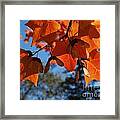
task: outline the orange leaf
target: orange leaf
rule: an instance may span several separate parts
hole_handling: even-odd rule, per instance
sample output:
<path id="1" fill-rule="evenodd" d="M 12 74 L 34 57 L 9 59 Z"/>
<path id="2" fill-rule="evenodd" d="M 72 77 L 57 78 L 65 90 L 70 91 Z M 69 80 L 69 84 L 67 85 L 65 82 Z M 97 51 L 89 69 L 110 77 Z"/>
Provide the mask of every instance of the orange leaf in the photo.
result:
<path id="1" fill-rule="evenodd" d="M 97 26 L 96 27 L 96 28 L 100 28 L 100 20 L 93 20 L 95 21 L 90 24 Z"/>
<path id="2" fill-rule="evenodd" d="M 63 32 L 57 31 L 52 33 L 51 33 L 42 37 L 38 40 L 37 41 L 37 42 L 44 41 L 50 45 L 52 46 L 52 43 L 55 42 L 61 41 L 59 40 L 62 35 L 63 37 Z"/>
<path id="3" fill-rule="evenodd" d="M 41 63 L 40 59 L 34 57 L 34 58 L 28 56 L 27 58 L 27 56 L 25 57 L 20 60 L 21 66 L 25 66 L 24 67 L 25 68 L 20 70 L 22 70 L 21 73 L 22 74 L 24 74 L 24 77 L 21 78 L 22 81 L 25 77 L 31 76 L 30 75 L 38 73 L 43 71 L 42 63 Z M 20 67 L 22 68 L 24 68 L 22 67 Z"/>
<path id="4" fill-rule="evenodd" d="M 65 54 L 57 57 L 64 63 L 64 67 L 69 71 L 74 71 L 76 66 L 77 60 L 72 58 L 73 57 L 69 54 Z"/>
<path id="5" fill-rule="evenodd" d="M 56 42 L 54 49 L 52 51 L 52 55 L 54 56 L 58 56 L 68 53 L 67 51 L 68 41 L 60 41 Z"/>
<path id="6" fill-rule="evenodd" d="M 93 21 L 94 20 L 80 20 L 79 23 L 78 31 L 78 35 L 79 37 L 88 36 L 92 39 L 93 38 L 99 38 L 100 36 L 99 32 L 97 30 L 96 26 L 91 24 Z"/>
<path id="7" fill-rule="evenodd" d="M 78 34 L 79 37 L 87 36 L 89 31 L 89 27 L 93 21 L 94 20 L 79 20 Z"/>
<path id="8" fill-rule="evenodd" d="M 96 68 L 96 69 L 100 70 L 100 51 L 97 49 L 95 49 L 91 51 L 90 54 L 90 61 Z"/>
<path id="9" fill-rule="evenodd" d="M 84 42 L 84 41 L 79 39 L 75 37 L 70 38 L 71 41 L 68 42 L 68 39 L 67 39 L 63 41 L 56 42 L 55 48 L 53 49 L 52 54 L 54 56 L 59 56 L 65 54 L 71 54 L 73 58 L 87 58 L 87 55 L 86 48 L 90 47 L 88 43 Z"/>
<path id="10" fill-rule="evenodd" d="M 29 76 L 23 79 L 25 80 L 29 80 L 34 83 L 35 86 L 37 86 L 38 78 L 38 74 L 34 74 Z"/>
<path id="11" fill-rule="evenodd" d="M 29 53 L 23 49 L 20 49 L 20 59 L 21 59 L 26 56 L 29 56 Z"/>
<path id="12" fill-rule="evenodd" d="M 95 59 L 100 59 L 100 53 L 99 49 L 93 49 L 89 54 L 89 55 L 92 60 Z"/>
<path id="13" fill-rule="evenodd" d="M 44 20 L 29 20 L 25 25 L 32 29 L 33 30 L 36 28 L 41 27 L 43 24 Z"/>
<path id="14" fill-rule="evenodd" d="M 97 47 L 98 48 L 100 48 L 100 38 L 93 38 L 92 41 L 93 39 L 94 43 Z"/>
<path id="15" fill-rule="evenodd" d="M 40 59 L 37 59 L 39 58 L 29 56 L 29 52 L 26 51 L 22 49 L 20 51 L 20 80 L 23 80 L 32 75 L 37 74 L 40 72 L 43 72 L 43 67 Z"/>
<path id="16" fill-rule="evenodd" d="M 47 26 L 45 35 L 55 32 L 59 30 L 60 30 L 61 27 L 59 23 L 54 20 L 48 20 L 47 23 L 48 21 L 48 26 Z"/>
<path id="17" fill-rule="evenodd" d="M 85 75 L 85 80 L 87 84 L 93 80 L 95 79 L 96 80 L 100 80 L 100 70 L 96 68 L 98 67 L 94 66 L 96 65 L 88 61 L 87 62 L 87 67 L 89 71 L 90 75 L 90 77 L 86 76 Z M 100 64 L 99 62 L 98 64 Z"/>
<path id="18" fill-rule="evenodd" d="M 87 48 L 88 52 L 91 52 L 93 49 L 97 49 L 99 47 L 97 46 L 96 45 L 93 40 L 88 37 L 89 36 L 83 36 L 85 37 L 81 37 L 81 41 L 82 40 L 88 43 L 90 46 L 91 47 Z"/>
<path id="19" fill-rule="evenodd" d="M 86 48 L 85 47 L 81 47 L 79 44 L 78 44 L 74 45 L 74 47 L 72 49 L 72 53 L 71 51 L 73 58 L 86 58 L 87 60 L 87 55 Z"/>
<path id="20" fill-rule="evenodd" d="M 74 36 L 70 38 L 71 41 L 70 42 L 71 46 L 73 46 L 77 43 L 83 47 L 84 45 L 85 48 L 89 48 L 90 47 L 89 43 L 82 40 L 77 36 Z"/>
<path id="21" fill-rule="evenodd" d="M 66 31 L 69 23 L 69 20 L 56 20 L 60 25 L 61 26 L 61 30 Z"/>
<path id="22" fill-rule="evenodd" d="M 87 63 L 87 69 L 89 70 L 90 76 L 91 77 L 85 77 L 86 82 L 88 83 L 94 79 L 99 80 L 100 80 L 100 52 L 96 49 L 95 49 L 91 51 L 90 54 L 90 61 L 86 61 Z"/>
<path id="23" fill-rule="evenodd" d="M 95 26 L 94 25 L 90 25 L 92 26 L 89 28 L 89 37 L 92 38 L 99 38 L 100 36 L 100 35 Z"/>
<path id="24" fill-rule="evenodd" d="M 38 40 L 43 36 L 50 34 L 59 30 L 60 28 L 60 24 L 53 20 L 31 20 L 29 21 L 25 24 L 25 25 L 32 29 L 33 31 L 33 36 L 32 45 L 36 45 L 37 44 L 36 41 Z M 28 39 L 25 39 L 26 42 Z"/>
<path id="25" fill-rule="evenodd" d="M 72 56 L 74 58 L 87 58 L 87 53 L 86 48 L 89 48 L 91 46 L 86 42 L 85 42 L 82 40 L 76 37 L 72 37 L 69 39 L 71 39 L 70 43 L 67 50 L 68 50 L 69 54 L 70 52 Z"/>
<path id="26" fill-rule="evenodd" d="M 73 20 L 70 33 L 71 33 L 72 37 L 73 36 L 77 33 L 78 33 L 78 26 L 79 26 L 78 22 Z"/>
<path id="27" fill-rule="evenodd" d="M 43 37 L 41 36 L 45 35 L 48 24 L 49 23 L 45 20 L 44 19 L 43 24 L 41 27 L 40 36 Z"/>
<path id="28" fill-rule="evenodd" d="M 33 30 L 36 28 L 40 28 L 38 27 L 42 28 L 42 32 L 40 32 L 45 34 L 43 35 L 46 35 L 56 31 L 60 29 L 60 24 L 54 20 L 32 20 L 28 21 L 25 25 L 32 29 Z"/>
<path id="29" fill-rule="evenodd" d="M 43 21 L 43 24 L 39 27 L 34 28 L 33 34 L 32 45 L 32 46 L 36 45 L 38 40 L 43 36 L 44 36 L 46 31 L 47 25 L 47 21 Z"/>
<path id="30" fill-rule="evenodd" d="M 40 33 L 41 29 L 39 28 L 35 28 L 33 32 L 33 33 L 32 46 L 36 45 L 37 40 L 41 39 L 40 38 Z"/>

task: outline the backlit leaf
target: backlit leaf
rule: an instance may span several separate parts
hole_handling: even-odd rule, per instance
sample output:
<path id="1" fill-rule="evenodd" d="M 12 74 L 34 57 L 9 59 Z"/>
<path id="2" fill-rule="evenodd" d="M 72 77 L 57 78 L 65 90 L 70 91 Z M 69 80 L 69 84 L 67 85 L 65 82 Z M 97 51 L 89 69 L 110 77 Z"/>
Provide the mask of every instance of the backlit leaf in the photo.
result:
<path id="1" fill-rule="evenodd" d="M 33 77 L 30 77 L 29 76 L 33 75 L 34 75 L 34 80 L 35 81 L 38 81 L 36 80 L 35 79 L 35 78 L 37 79 L 39 77 L 35 77 L 36 76 L 33 74 L 39 74 L 37 73 L 43 72 L 43 67 L 40 59 L 38 58 L 29 56 L 29 53 L 26 51 L 22 49 L 20 51 L 20 80 L 23 80 L 28 79 L 28 76 L 29 78 L 29 80 L 31 80 L 33 82 L 33 79 L 30 79 L 31 78 Z M 34 83 L 35 85 L 36 83 L 37 82 Z"/>
<path id="2" fill-rule="evenodd" d="M 53 42 L 57 42 L 60 41 L 60 37 L 63 36 L 63 32 L 57 31 L 52 33 L 51 33 L 42 37 L 38 40 L 37 41 L 37 42 L 44 41 L 50 45 L 51 45 L 51 47 Z"/>
<path id="3" fill-rule="evenodd" d="M 90 24 L 95 21 L 89 20 L 80 20 L 79 23 L 78 31 L 78 35 L 79 37 L 88 36 L 92 39 L 93 38 L 99 38 L 100 36 L 100 35 L 95 25 Z"/>
<path id="4" fill-rule="evenodd" d="M 91 77 L 86 77 L 85 79 L 88 84 L 91 80 L 95 79 L 96 80 L 100 80 L 100 52 L 96 49 L 95 49 L 91 51 L 90 54 L 90 61 L 86 61 L 87 63 L 87 69 L 89 70 L 90 76 Z"/>
<path id="5" fill-rule="evenodd" d="M 60 41 L 56 42 L 54 49 L 52 51 L 52 55 L 54 56 L 58 56 L 68 53 L 67 49 L 68 41 Z"/>
<path id="6" fill-rule="evenodd" d="M 74 71 L 76 66 L 77 60 L 72 58 L 73 57 L 69 54 L 65 54 L 57 57 L 64 63 L 64 67 L 69 71 Z"/>

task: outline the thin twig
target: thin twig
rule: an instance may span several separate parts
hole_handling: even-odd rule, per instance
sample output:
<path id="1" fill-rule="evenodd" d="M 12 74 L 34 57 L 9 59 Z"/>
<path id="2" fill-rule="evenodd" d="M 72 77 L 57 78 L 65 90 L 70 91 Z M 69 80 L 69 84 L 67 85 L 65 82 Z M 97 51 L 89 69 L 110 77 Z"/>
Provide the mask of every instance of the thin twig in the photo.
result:
<path id="1" fill-rule="evenodd" d="M 45 46 L 34 52 L 32 55 L 33 56 L 40 51 L 48 46 L 49 45 L 45 45 Z"/>
<path id="2" fill-rule="evenodd" d="M 68 37 L 68 33 L 72 25 L 72 20 L 70 20 L 66 34 L 67 34 Z"/>

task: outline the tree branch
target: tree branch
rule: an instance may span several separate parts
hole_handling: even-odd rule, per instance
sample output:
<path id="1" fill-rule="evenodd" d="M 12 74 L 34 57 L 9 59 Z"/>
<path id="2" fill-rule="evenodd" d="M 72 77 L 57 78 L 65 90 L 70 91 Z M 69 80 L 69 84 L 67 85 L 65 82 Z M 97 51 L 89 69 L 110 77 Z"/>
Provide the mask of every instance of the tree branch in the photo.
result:
<path id="1" fill-rule="evenodd" d="M 62 36 L 59 40 L 63 39 L 64 38 L 68 37 L 68 33 L 72 25 L 72 20 L 70 20 L 67 30 L 66 34 Z"/>
<path id="2" fill-rule="evenodd" d="M 67 30 L 66 34 L 59 39 L 60 40 L 64 38 L 68 37 L 68 33 L 72 25 L 72 20 L 70 20 Z M 33 53 L 31 56 L 33 56 L 37 53 L 43 49 L 49 45 L 47 45 L 45 46 L 42 48 L 41 48 Z"/>

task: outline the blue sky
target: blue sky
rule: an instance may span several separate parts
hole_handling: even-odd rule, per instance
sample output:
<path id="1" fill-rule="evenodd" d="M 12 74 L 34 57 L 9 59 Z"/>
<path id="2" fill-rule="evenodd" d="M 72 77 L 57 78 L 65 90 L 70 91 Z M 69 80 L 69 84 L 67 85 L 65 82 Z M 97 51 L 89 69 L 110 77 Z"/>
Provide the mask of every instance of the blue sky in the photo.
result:
<path id="1" fill-rule="evenodd" d="M 34 46 L 31 47 L 32 38 L 31 37 L 28 43 L 26 43 L 24 42 L 25 36 L 25 29 L 27 29 L 26 25 L 25 27 L 25 22 L 26 24 L 28 20 L 21 20 L 20 23 L 20 34 L 21 34 L 23 38 L 24 39 L 20 40 L 20 48 L 27 50 L 29 50 L 33 52 L 39 49 L 40 48 L 37 48 Z M 63 80 L 67 77 L 65 76 L 71 76 L 72 74 L 68 72 L 69 73 L 64 74 L 66 73 L 62 73 L 67 70 L 63 67 L 57 66 L 59 65 L 55 65 L 51 67 L 49 71 L 50 72 L 54 73 L 52 74 L 56 74 L 60 75 Z M 49 52 L 47 52 L 43 50 L 42 50 L 33 57 L 37 57 L 40 58 L 43 64 L 45 65 L 47 61 L 50 56 Z"/>

